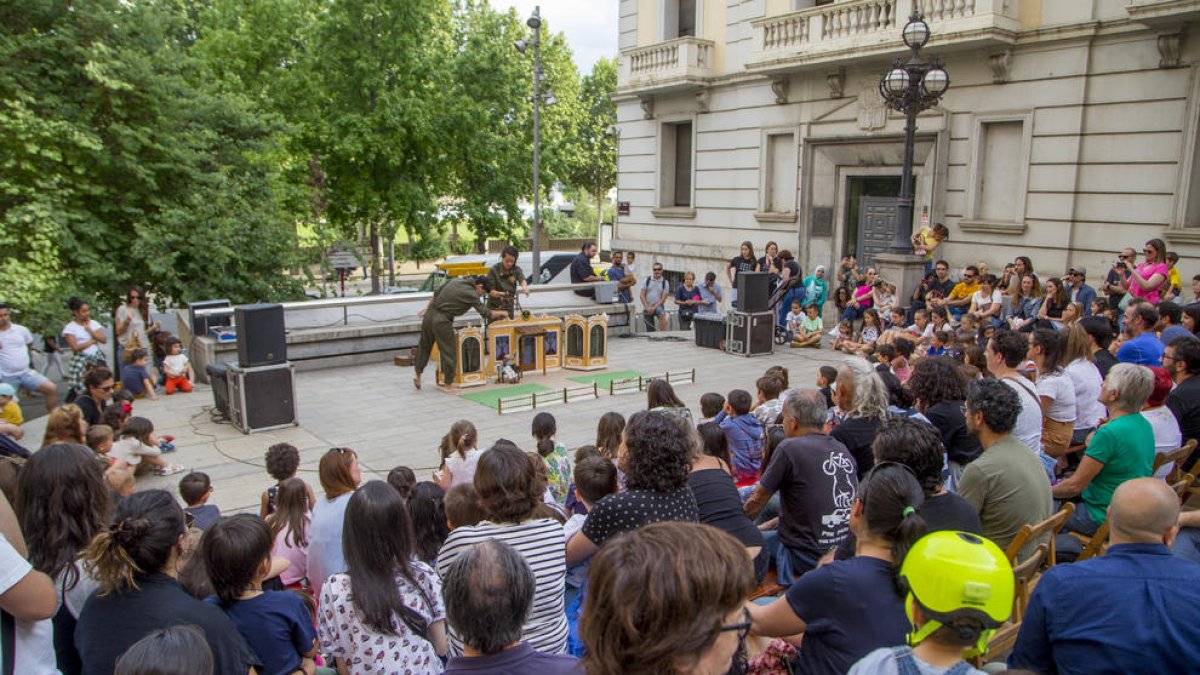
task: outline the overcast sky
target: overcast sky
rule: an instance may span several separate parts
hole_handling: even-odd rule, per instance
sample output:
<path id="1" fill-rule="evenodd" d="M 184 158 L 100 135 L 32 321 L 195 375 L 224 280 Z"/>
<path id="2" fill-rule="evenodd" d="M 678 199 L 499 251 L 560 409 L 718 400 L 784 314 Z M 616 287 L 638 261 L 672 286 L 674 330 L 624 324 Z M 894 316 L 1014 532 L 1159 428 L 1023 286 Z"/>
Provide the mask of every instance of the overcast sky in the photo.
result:
<path id="1" fill-rule="evenodd" d="M 611 57 L 617 54 L 618 0 L 491 0 L 493 6 L 500 8 L 514 7 L 522 18 L 528 18 L 534 7 L 540 5 L 542 17 L 551 31 L 564 33 L 581 74 L 588 74 L 596 60 L 603 57 Z"/>

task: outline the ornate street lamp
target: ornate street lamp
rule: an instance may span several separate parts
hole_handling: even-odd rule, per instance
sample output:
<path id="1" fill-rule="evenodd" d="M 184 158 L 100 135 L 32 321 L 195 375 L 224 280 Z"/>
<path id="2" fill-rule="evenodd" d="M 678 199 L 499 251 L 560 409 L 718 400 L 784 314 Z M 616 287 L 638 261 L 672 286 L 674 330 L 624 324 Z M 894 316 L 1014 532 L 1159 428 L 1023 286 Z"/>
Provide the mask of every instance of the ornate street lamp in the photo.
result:
<path id="1" fill-rule="evenodd" d="M 897 58 L 880 80 L 879 90 L 887 106 L 906 115 L 903 168 L 896 225 L 891 246 L 892 250 L 897 253 L 910 251 L 914 198 L 913 159 L 917 116 L 921 112 L 935 106 L 949 86 L 949 77 L 940 60 L 935 58 L 927 62 L 921 59 L 920 50 L 929 40 L 931 32 L 920 11 L 914 11 L 902 32 L 903 41 L 913 52 L 907 61 Z"/>

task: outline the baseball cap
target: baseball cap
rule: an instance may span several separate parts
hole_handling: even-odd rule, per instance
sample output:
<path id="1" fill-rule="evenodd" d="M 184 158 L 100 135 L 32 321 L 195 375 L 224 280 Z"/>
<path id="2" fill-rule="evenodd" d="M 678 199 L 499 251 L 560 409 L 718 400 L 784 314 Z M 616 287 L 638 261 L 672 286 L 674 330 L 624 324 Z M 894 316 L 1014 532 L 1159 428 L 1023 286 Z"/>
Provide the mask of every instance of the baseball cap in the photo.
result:
<path id="1" fill-rule="evenodd" d="M 1086 267 L 1082 266 L 1072 266 L 1069 271 L 1072 273 L 1077 273 L 1081 275 L 1086 277 L 1087 273 Z"/>
<path id="2" fill-rule="evenodd" d="M 11 385 L 6 383 L 0 383 L 0 396 L 16 396 L 16 392 L 15 388 Z"/>

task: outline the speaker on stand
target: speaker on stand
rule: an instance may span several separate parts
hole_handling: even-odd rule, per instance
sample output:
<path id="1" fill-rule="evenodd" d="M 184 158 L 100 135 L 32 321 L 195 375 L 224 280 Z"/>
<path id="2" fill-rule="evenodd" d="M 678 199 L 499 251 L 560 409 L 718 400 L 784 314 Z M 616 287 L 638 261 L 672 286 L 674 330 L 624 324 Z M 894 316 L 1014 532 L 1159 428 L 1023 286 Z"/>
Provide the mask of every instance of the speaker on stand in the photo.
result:
<path id="1" fill-rule="evenodd" d="M 262 303 L 236 307 L 234 312 L 237 329 L 238 363 L 229 365 L 227 376 L 229 415 L 234 426 L 246 434 L 297 425 L 298 421 L 293 368 L 287 360 L 287 349 L 283 307 L 279 304 Z"/>

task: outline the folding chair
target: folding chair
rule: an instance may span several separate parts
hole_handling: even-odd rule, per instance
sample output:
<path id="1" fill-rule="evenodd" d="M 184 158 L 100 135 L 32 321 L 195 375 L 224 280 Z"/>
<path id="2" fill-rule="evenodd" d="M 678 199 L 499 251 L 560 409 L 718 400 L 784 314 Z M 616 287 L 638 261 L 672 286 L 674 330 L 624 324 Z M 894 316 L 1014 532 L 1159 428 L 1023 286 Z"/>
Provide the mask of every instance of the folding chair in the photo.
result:
<path id="1" fill-rule="evenodd" d="M 1019 560 L 1020 552 L 1030 540 L 1035 540 L 1049 534 L 1048 543 L 1042 545 L 1047 547 L 1047 554 L 1045 559 L 1047 568 L 1054 565 L 1056 552 L 1055 539 L 1075 510 L 1074 503 L 1066 502 L 1059 511 L 1043 521 L 1032 525 L 1028 524 L 1022 527 L 1010 543 L 1006 551 L 1006 555 L 1015 568 L 1024 563 Z"/>

